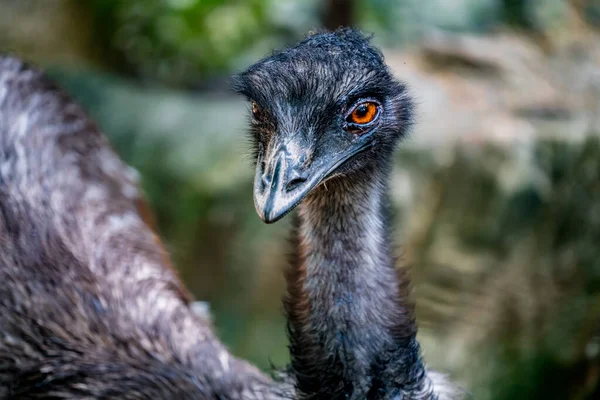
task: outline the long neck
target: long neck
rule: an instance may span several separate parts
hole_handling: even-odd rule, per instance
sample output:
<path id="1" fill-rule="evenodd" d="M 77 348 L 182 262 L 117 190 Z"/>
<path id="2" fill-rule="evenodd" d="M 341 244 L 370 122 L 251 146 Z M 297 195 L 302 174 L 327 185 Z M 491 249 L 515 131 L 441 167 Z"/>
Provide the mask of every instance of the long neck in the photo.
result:
<path id="1" fill-rule="evenodd" d="M 421 361 L 412 307 L 407 298 L 407 279 L 396 271 L 391 246 L 390 224 L 387 212 L 387 170 L 362 172 L 350 178 L 335 178 L 322 185 L 300 205 L 298 215 L 296 258 L 288 276 L 288 296 L 284 304 L 288 315 L 292 365 L 300 392 L 306 398 L 317 399 L 355 398 L 384 399 L 428 390 L 424 367 Z"/>

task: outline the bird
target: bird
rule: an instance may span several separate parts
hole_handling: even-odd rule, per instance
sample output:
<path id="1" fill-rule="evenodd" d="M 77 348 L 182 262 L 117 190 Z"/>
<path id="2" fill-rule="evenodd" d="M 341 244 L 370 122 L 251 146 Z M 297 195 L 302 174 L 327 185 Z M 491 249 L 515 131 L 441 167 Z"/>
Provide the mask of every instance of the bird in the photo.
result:
<path id="1" fill-rule="evenodd" d="M 255 163 L 253 195 L 256 212 L 265 223 L 274 223 L 295 209 L 292 238 L 293 254 L 286 276 L 287 293 L 284 299 L 290 354 L 289 373 L 293 381 L 296 399 L 459 399 L 463 394 L 444 375 L 428 369 L 421 354 L 413 305 L 409 297 L 409 281 L 407 273 L 397 269 L 392 243 L 392 229 L 389 193 L 394 151 L 413 125 L 414 103 L 406 85 L 394 77 L 378 48 L 371 43 L 372 38 L 353 28 L 313 32 L 298 44 L 272 53 L 233 77 L 232 88 L 249 102 L 249 129 Z"/>
<path id="2" fill-rule="evenodd" d="M 233 356 L 219 340 L 207 318 L 194 311 L 194 303 L 171 265 L 169 258 L 153 228 L 151 213 L 140 190 L 138 173 L 119 158 L 98 128 L 81 108 L 43 72 L 11 55 L 0 55 L 0 399 L 29 399 L 42 398 L 65 399 L 213 399 L 226 400 L 249 399 L 260 400 L 289 398 L 284 384 L 275 381 L 247 362 Z"/>

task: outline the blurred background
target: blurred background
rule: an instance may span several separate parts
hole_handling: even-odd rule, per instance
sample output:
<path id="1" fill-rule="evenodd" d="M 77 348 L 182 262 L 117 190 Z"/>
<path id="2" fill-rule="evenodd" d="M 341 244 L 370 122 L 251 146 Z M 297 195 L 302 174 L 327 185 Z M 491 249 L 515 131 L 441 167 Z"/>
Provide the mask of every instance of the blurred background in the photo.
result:
<path id="1" fill-rule="evenodd" d="M 270 51 L 301 39 L 312 28 L 352 25 L 373 33 L 394 73 L 407 82 L 418 104 L 417 126 L 398 154 L 392 185 L 400 262 L 412 270 L 421 342 L 430 366 L 447 372 L 473 393 L 473 399 L 600 399 L 600 0 L 583 0 L 0 0 L 0 49 L 42 66 L 91 113 L 124 159 L 142 173 L 144 189 L 156 213 L 159 227 L 185 282 L 198 299 L 209 301 L 218 332 L 234 353 L 266 369 L 287 363 L 287 349 L 281 305 L 289 219 L 267 227 L 255 215 L 251 195 L 252 170 L 245 130 L 246 104 L 229 92 L 228 77 Z"/>

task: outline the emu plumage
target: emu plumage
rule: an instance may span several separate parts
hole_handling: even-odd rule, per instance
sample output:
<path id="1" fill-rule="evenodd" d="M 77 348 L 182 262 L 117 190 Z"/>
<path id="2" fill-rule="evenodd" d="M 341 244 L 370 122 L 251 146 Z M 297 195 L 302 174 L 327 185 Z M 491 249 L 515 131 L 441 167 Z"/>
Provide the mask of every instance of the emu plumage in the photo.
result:
<path id="1" fill-rule="evenodd" d="M 190 307 L 188 295 L 173 270 L 159 240 L 147 224 L 147 211 L 138 187 L 136 172 L 123 163 L 111 149 L 105 138 L 77 105 L 41 73 L 11 57 L 0 57 L 0 399 L 54 398 L 59 399 L 91 398 L 148 399 L 277 399 L 282 397 L 281 388 L 250 365 L 232 356 L 215 336 L 208 321 L 195 314 Z"/>

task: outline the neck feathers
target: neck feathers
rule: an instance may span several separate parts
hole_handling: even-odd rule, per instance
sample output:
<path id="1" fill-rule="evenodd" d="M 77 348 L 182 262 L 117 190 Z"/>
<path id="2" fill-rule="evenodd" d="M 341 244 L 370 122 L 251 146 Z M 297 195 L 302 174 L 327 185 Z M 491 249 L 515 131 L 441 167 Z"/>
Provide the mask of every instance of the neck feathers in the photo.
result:
<path id="1" fill-rule="evenodd" d="M 297 251 L 292 268 L 288 275 L 288 296 L 284 304 L 288 315 L 292 367 L 297 377 L 298 390 L 307 398 L 348 398 L 391 399 L 404 393 L 420 392 L 428 387 L 416 337 L 416 328 L 412 306 L 408 300 L 408 279 L 395 269 L 387 211 L 387 191 L 386 174 L 366 170 L 363 176 L 354 176 L 350 179 L 334 178 L 322 185 L 299 206 L 295 239 Z"/>

